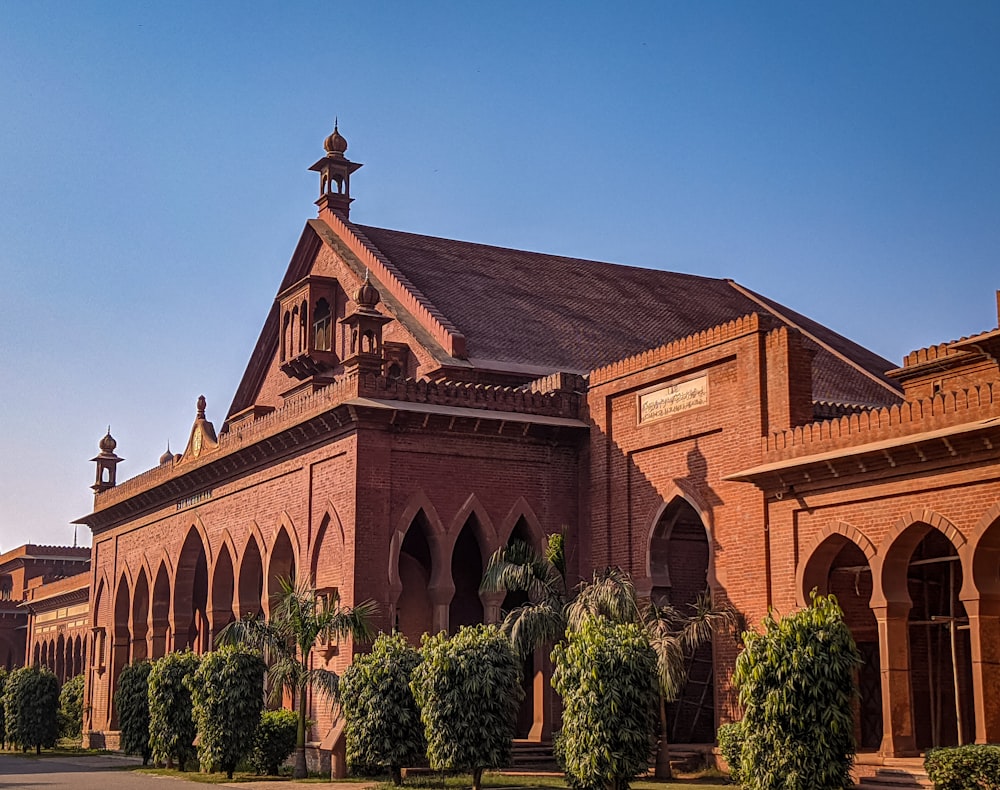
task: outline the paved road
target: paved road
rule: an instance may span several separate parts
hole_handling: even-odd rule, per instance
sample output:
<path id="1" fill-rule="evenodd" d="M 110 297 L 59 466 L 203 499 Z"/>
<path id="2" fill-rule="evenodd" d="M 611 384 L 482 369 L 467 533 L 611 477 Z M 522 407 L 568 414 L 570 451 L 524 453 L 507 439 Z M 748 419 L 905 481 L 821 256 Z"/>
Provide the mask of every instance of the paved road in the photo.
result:
<path id="1" fill-rule="evenodd" d="M 172 777 L 135 773 L 126 769 L 140 764 L 139 759 L 116 756 L 47 757 L 33 759 L 0 753 L 0 789 L 23 788 L 27 790 L 46 789 L 97 790 L 188 790 L 196 787 L 202 790 L 213 786 Z M 323 787 L 329 790 L 369 790 L 373 785 L 353 783 L 343 785 L 335 783 L 322 785 L 287 782 L 245 782 L 236 784 L 223 784 L 214 786 L 236 788 L 240 790 L 301 790 Z"/>

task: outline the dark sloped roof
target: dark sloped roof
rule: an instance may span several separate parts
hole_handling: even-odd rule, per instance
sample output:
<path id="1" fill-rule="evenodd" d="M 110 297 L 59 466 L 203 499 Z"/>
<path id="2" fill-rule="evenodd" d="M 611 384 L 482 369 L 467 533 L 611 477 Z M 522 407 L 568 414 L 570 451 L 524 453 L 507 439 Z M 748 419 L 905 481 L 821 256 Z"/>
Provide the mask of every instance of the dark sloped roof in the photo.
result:
<path id="1" fill-rule="evenodd" d="M 725 280 L 488 246 L 366 226 L 357 226 L 466 337 L 469 359 L 546 366 L 566 370 L 587 371 L 622 358 L 713 327 L 753 312 L 768 313 L 803 330 L 817 351 L 813 372 L 814 398 L 826 401 L 881 404 L 895 400 L 891 392 L 871 377 L 888 382 L 883 374 L 894 365 L 821 325 Z"/>

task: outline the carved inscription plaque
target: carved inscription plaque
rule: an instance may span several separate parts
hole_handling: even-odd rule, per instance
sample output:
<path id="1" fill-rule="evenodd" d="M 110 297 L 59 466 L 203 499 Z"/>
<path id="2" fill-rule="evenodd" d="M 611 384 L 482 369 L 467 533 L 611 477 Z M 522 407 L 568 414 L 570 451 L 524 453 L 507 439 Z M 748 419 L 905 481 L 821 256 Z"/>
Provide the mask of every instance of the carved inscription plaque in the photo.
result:
<path id="1" fill-rule="evenodd" d="M 640 423 L 666 418 L 686 411 L 708 405 L 708 386 L 707 375 L 665 386 L 640 394 L 638 399 L 639 419 Z"/>

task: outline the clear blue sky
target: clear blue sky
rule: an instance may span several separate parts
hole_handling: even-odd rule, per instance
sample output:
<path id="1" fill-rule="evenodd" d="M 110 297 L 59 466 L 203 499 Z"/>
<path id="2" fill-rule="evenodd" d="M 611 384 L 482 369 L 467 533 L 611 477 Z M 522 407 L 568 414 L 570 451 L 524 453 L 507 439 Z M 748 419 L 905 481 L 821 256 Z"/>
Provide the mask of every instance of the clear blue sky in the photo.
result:
<path id="1" fill-rule="evenodd" d="M 362 170 L 354 177 L 354 219 L 362 223 L 508 246 L 732 278 L 840 331 L 898 363 L 907 351 L 996 326 L 995 293 L 1000 281 L 1000 2 L 506 2 L 500 3 L 0 2 L 0 392 L 0 550 L 26 542 L 71 542 L 69 521 L 90 511 L 96 445 L 109 422 L 123 458 L 122 478 L 152 467 L 168 441 L 182 451 L 200 393 L 208 397 L 208 417 L 220 425 L 302 226 L 315 212 L 316 176 L 305 169 L 320 156 L 335 115 Z"/>

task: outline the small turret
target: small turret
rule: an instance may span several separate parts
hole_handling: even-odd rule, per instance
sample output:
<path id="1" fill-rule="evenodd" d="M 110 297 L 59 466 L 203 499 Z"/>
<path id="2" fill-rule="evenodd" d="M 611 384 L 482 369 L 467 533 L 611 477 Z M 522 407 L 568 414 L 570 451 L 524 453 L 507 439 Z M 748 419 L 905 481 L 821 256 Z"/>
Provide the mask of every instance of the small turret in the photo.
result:
<path id="1" fill-rule="evenodd" d="M 325 209 L 339 214 L 345 219 L 349 217 L 350 205 L 353 200 L 350 196 L 350 176 L 363 165 L 349 161 L 344 155 L 348 146 L 347 140 L 340 134 L 336 120 L 334 130 L 324 141 L 325 156 L 308 169 L 320 173 L 320 198 L 316 201 L 321 216 Z"/>
<path id="2" fill-rule="evenodd" d="M 96 474 L 95 483 L 92 487 L 96 495 L 116 485 L 116 470 L 117 464 L 124 460 L 115 454 L 117 443 L 110 433 L 110 425 L 106 433 L 99 443 L 100 453 L 90 460 L 96 463 Z"/>

